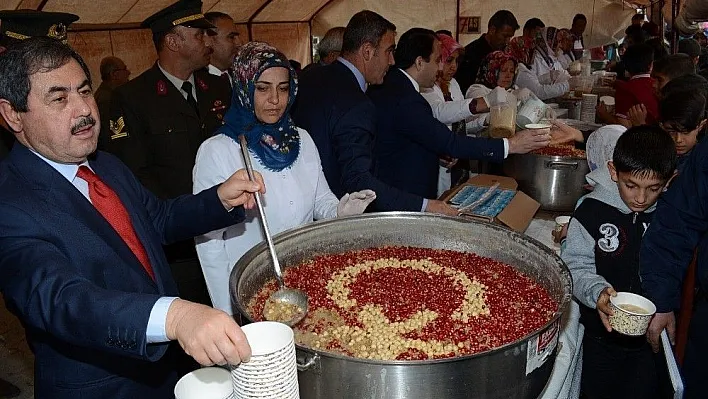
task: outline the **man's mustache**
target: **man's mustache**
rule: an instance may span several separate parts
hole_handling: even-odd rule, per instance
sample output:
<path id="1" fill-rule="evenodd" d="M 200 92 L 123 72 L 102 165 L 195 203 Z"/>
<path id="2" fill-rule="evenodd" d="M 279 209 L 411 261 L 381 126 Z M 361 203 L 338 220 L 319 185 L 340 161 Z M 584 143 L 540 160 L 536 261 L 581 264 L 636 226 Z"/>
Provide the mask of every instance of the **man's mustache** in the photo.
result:
<path id="1" fill-rule="evenodd" d="M 93 126 L 96 124 L 96 120 L 91 116 L 87 116 L 87 117 L 82 118 L 78 123 L 71 128 L 71 134 L 75 134 L 79 131 L 89 126 Z"/>

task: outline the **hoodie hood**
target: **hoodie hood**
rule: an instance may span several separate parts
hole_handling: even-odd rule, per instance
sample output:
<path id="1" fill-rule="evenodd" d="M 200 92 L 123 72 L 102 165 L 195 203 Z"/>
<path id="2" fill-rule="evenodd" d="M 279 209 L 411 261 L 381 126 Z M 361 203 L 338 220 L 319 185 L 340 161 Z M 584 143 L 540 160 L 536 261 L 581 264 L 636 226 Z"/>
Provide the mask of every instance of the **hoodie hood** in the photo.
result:
<path id="1" fill-rule="evenodd" d="M 593 191 L 585 197 L 588 198 L 592 198 L 607 204 L 619 210 L 623 213 L 628 214 L 633 212 L 624 202 L 620 195 L 617 183 L 612 180 L 610 174 L 608 164 L 606 163 L 586 175 L 586 181 L 594 187 Z M 655 203 L 642 212 L 651 212 L 656 208 L 656 203 Z"/>

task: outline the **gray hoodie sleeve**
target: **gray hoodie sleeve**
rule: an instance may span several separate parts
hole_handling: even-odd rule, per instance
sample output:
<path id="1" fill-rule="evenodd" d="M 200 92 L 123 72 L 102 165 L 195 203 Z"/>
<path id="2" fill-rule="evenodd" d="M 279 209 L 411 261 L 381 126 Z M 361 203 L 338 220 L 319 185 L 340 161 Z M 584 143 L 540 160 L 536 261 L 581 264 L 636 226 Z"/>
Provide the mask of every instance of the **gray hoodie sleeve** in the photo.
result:
<path id="1" fill-rule="evenodd" d="M 596 308 L 596 303 L 602 290 L 607 287 L 612 287 L 602 276 L 598 275 L 596 271 L 594 249 L 595 244 L 594 240 L 581 223 L 577 219 L 573 218 L 569 223 L 566 241 L 561 256 L 569 268 L 573 279 L 573 295 L 582 303 L 591 308 Z"/>

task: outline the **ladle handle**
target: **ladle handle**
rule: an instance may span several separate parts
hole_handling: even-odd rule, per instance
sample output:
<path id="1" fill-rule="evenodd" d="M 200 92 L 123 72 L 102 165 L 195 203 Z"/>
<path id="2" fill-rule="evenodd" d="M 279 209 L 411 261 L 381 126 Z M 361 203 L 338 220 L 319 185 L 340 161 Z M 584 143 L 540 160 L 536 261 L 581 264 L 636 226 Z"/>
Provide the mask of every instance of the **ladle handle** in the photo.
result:
<path id="1" fill-rule="evenodd" d="M 259 214 L 259 219 L 262 226 L 268 247 L 274 266 L 276 279 L 280 287 L 284 287 L 281 268 L 277 257 L 274 245 L 267 222 L 260 192 L 255 192 L 255 198 L 257 207 Z M 250 180 L 255 182 L 255 176 L 253 170 L 252 164 L 247 145 L 247 141 L 245 135 L 240 135 L 239 139 L 241 150 L 248 175 Z"/>

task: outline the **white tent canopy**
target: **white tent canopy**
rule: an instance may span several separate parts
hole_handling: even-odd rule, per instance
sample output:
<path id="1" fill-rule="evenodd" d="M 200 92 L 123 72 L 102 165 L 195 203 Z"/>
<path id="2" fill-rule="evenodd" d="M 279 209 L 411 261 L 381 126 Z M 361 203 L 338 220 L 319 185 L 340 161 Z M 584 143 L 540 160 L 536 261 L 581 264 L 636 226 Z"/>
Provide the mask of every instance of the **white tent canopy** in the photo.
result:
<path id="1" fill-rule="evenodd" d="M 218 11 L 231 15 L 239 25 L 242 39 L 266 41 L 277 47 L 289 57 L 306 65 L 311 61 L 312 36 L 321 36 L 332 26 L 344 26 L 353 14 L 363 9 L 369 9 L 379 13 L 396 24 L 399 34 L 412 27 L 426 27 L 434 30 L 447 29 L 458 35 L 460 42 L 465 45 L 479 36 L 475 34 L 464 34 L 456 32 L 458 16 L 480 17 L 482 32 L 486 31 L 487 21 L 496 10 L 505 9 L 512 11 L 521 25 L 529 18 L 538 17 L 548 26 L 569 27 L 574 14 L 582 13 L 587 16 L 586 44 L 595 45 L 604 44 L 621 35 L 635 11 L 628 3 L 618 0 L 579 0 L 572 2 L 563 0 L 299 0 L 203 0 L 203 12 Z M 156 58 L 150 32 L 139 28 L 140 21 L 177 0 L 0 0 L 0 9 L 29 9 L 75 13 L 81 18 L 70 27 L 69 42 L 86 60 L 94 77 L 99 77 L 98 66 L 103 57 L 112 55 L 122 58 L 135 76 L 150 67 Z"/>

